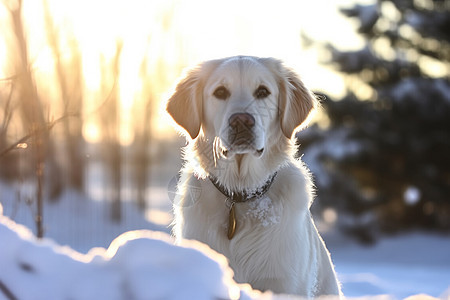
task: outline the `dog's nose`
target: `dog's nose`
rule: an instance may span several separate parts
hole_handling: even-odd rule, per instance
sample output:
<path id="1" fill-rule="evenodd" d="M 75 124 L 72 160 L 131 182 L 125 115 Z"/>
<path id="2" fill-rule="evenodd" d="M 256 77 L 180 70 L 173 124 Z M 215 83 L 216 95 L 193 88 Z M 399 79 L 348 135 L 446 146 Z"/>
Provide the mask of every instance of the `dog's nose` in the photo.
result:
<path id="1" fill-rule="evenodd" d="M 229 117 L 229 126 L 235 129 L 242 127 L 248 129 L 254 127 L 255 123 L 255 119 L 251 114 L 247 113 L 235 113 Z"/>

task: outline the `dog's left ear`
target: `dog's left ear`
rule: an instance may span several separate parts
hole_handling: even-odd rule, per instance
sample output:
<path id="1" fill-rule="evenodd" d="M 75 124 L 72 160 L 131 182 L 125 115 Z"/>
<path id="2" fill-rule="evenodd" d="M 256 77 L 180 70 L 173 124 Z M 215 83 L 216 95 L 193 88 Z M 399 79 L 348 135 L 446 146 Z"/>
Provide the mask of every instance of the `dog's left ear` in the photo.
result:
<path id="1" fill-rule="evenodd" d="M 223 60 L 219 59 L 205 62 L 189 70 L 176 86 L 175 91 L 167 101 L 166 110 L 179 126 L 180 125 L 192 139 L 195 139 L 200 133 L 202 123 L 203 103 L 203 91 L 204 81 L 208 78 L 211 73 Z"/>
<path id="2" fill-rule="evenodd" d="M 175 121 L 179 125 L 187 132 L 192 139 L 194 139 L 198 136 L 201 127 L 202 105 L 202 93 L 200 85 L 201 77 L 200 79 L 201 68 L 200 66 L 189 71 L 185 76 L 177 85 L 175 91 L 168 101 L 166 108 L 167 111 Z"/>
<path id="3" fill-rule="evenodd" d="M 310 113 L 317 105 L 317 100 L 311 91 L 308 90 L 295 72 L 279 64 L 279 68 L 281 68 L 279 75 L 280 75 L 279 83 L 280 89 L 279 108 L 281 127 L 283 134 L 290 139 L 295 130 L 302 125 L 306 126 L 305 121 Z"/>

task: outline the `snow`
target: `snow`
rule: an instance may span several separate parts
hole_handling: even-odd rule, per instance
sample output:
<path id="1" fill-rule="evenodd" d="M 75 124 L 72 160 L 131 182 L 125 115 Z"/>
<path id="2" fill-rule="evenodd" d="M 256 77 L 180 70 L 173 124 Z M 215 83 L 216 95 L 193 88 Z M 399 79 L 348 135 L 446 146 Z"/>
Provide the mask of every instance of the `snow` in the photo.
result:
<path id="1" fill-rule="evenodd" d="M 21 299 L 234 299 L 255 297 L 258 293 L 250 291 L 249 286 L 238 286 L 232 279 L 232 272 L 229 268 L 225 258 L 200 243 L 191 241 L 182 246 L 174 246 L 171 238 L 165 233 L 144 230 L 127 232 L 115 239 L 107 250 L 103 248 L 94 248 L 87 254 L 82 254 L 68 248 L 59 246 L 50 240 L 38 241 L 26 227 L 15 223 L 6 217 L 0 215 L 0 239 L 2 243 L 0 250 L 0 292 L 0 299 L 10 298 Z"/>
<path id="2" fill-rule="evenodd" d="M 450 240 L 449 236 L 419 232 L 415 232 L 396 236 L 381 238 L 377 244 L 371 247 L 365 247 L 359 246 L 350 241 L 333 246 L 333 242 L 328 244 L 339 278 L 343 286 L 343 292 L 348 297 L 355 297 L 375 295 L 391 295 L 398 299 L 403 299 L 410 296 L 423 293 L 443 299 L 450 299 L 444 296 L 450 292 Z"/>
<path id="3" fill-rule="evenodd" d="M 234 282 L 225 258 L 199 242 L 187 242 L 180 246 L 175 246 L 166 226 L 159 226 L 147 221 L 131 204 L 124 203 L 124 221 L 119 224 L 109 222 L 109 215 L 104 213 L 104 204 L 86 199 L 74 192 L 66 192 L 58 203 L 45 205 L 46 239 L 37 240 L 29 228 L 34 228 L 31 216 L 32 208 L 24 201 L 16 203 L 16 192 L 8 186 L 0 184 L 0 300 L 10 299 L 5 288 L 19 300 L 36 299 L 254 299 L 284 299 L 282 296 L 254 291 L 247 285 L 239 285 Z M 323 235 L 331 254 L 345 295 L 350 298 L 355 297 L 366 299 L 401 299 L 413 295 L 425 294 L 443 299 L 450 299 L 450 237 L 420 232 L 382 238 L 374 247 L 364 247 L 331 231 Z M 259 207 L 264 211 L 271 206 L 268 202 Z M 15 223 L 20 221 L 29 227 Z M 151 194 L 163 198 L 159 193 Z"/>
<path id="4" fill-rule="evenodd" d="M 413 186 L 409 186 L 405 191 L 403 196 L 404 198 L 405 203 L 406 203 L 409 205 L 414 205 L 418 203 L 420 201 L 421 197 L 421 193 L 419 189 L 417 187 Z"/>
<path id="5" fill-rule="evenodd" d="M 257 219 L 261 224 L 264 227 L 279 223 L 281 218 L 280 214 L 276 212 L 274 206 L 272 205 L 272 201 L 269 197 L 265 196 L 264 197 L 257 199 L 257 201 L 253 200 L 248 203 L 250 210 L 247 211 L 246 215 L 254 219 Z"/>

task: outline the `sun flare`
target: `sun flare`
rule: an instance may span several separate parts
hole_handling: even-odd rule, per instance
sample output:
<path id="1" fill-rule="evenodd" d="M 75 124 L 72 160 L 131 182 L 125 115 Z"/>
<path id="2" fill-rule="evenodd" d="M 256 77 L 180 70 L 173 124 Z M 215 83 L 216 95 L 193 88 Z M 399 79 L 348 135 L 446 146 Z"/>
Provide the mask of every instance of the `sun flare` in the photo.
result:
<path id="1" fill-rule="evenodd" d="M 88 115 L 96 110 L 108 97 L 118 100 L 120 112 L 120 141 L 124 144 L 132 143 L 134 138 L 133 131 L 141 127 L 143 122 L 151 122 L 156 134 L 168 136 L 167 126 L 160 113 L 167 93 L 184 68 L 205 60 L 236 55 L 270 56 L 281 59 L 296 70 L 310 88 L 338 96 L 344 94 L 344 84 L 341 78 L 318 63 L 322 59 L 316 50 L 306 50 L 302 47 L 300 34 L 303 30 L 315 38 L 351 47 L 359 47 L 359 41 L 355 36 L 337 34 L 348 29 L 351 25 L 339 19 L 335 2 L 330 0 L 323 0 L 306 3 L 292 0 L 270 1 L 249 1 L 231 0 L 226 3 L 202 0 L 184 1 L 145 0 L 117 1 L 23 0 L 23 18 L 26 28 L 30 61 L 41 83 L 48 85 L 47 90 L 53 89 L 54 99 L 47 100 L 57 103 L 56 64 L 73 60 L 79 55 L 83 85 L 76 88 L 83 90 L 85 101 L 83 113 Z M 3 77 L 14 74 L 14 70 L 7 58 L 13 50 L 8 43 L 7 34 L 0 43 L 0 58 Z M 88 141 L 100 142 L 104 133 L 100 125 L 90 119 L 84 131 Z M 8 24 L 10 6 L 5 4 L 0 10 L 0 17 L 3 24 Z M 49 41 L 50 32 L 56 36 L 60 53 L 56 53 Z M 137 117 L 137 112 L 142 113 L 148 101 L 152 102 L 150 115 Z M 336 25 L 332 27 L 319 25 L 323 19 Z"/>

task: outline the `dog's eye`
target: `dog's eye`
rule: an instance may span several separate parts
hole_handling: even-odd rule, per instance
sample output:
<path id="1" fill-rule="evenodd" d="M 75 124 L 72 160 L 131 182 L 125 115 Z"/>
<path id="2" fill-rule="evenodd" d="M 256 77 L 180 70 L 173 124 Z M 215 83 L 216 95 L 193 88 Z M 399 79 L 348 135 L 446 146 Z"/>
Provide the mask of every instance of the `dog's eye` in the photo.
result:
<path id="1" fill-rule="evenodd" d="M 254 93 L 254 97 L 258 99 L 262 99 L 267 97 L 271 94 L 270 91 L 264 86 L 262 85 L 258 87 Z"/>
<path id="2" fill-rule="evenodd" d="M 226 100 L 230 95 L 229 91 L 226 88 L 222 86 L 220 86 L 214 91 L 213 95 L 218 99 L 222 100 Z"/>

